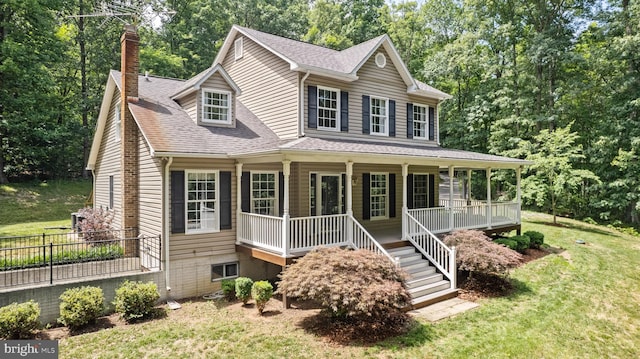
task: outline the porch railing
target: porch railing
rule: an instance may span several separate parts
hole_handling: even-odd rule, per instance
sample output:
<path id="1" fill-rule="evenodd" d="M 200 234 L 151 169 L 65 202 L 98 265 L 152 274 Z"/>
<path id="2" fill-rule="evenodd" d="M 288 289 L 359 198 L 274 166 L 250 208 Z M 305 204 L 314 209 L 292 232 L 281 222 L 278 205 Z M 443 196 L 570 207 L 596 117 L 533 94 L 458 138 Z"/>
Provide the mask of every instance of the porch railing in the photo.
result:
<path id="1" fill-rule="evenodd" d="M 419 250 L 421 254 L 431 261 L 434 265 L 451 283 L 451 289 L 456 289 L 456 254 L 455 247 L 447 247 L 442 241 L 426 228 L 415 218 L 407 212 L 403 214 L 406 225 L 406 232 L 403 237 L 413 244 L 415 248 Z"/>
<path id="2" fill-rule="evenodd" d="M 298 217 L 289 219 L 290 236 L 289 241 L 290 253 L 309 251 L 314 248 L 320 246 L 348 246 L 349 242 L 346 235 L 348 223 L 346 214 L 339 214 L 337 215 L 332 215 L 305 217 Z"/>
<path id="3" fill-rule="evenodd" d="M 345 214 L 305 217 L 299 217 L 288 219 L 288 227 L 283 226 L 284 218 L 241 212 L 238 218 L 238 242 L 273 251 L 286 257 L 299 253 L 309 251 L 318 246 L 348 246 L 358 249 L 367 249 L 386 256 L 395 263 L 395 259 L 371 236 L 354 217 Z M 286 237 L 283 233 L 283 228 L 288 228 L 288 237 L 284 243 Z"/>
<path id="4" fill-rule="evenodd" d="M 519 204 L 515 202 L 506 202 L 492 203 L 489 207 L 485 202 L 479 201 L 473 201 L 475 204 L 468 206 L 441 207 L 418 209 L 411 209 L 407 212 L 432 233 L 444 233 L 456 229 L 470 229 L 489 228 L 502 225 L 516 224 L 520 223 L 520 217 Z"/>
<path id="5" fill-rule="evenodd" d="M 283 246 L 283 218 L 265 215 L 241 212 L 238 217 L 237 242 L 246 244 L 270 250 L 285 256 L 288 254 Z"/>

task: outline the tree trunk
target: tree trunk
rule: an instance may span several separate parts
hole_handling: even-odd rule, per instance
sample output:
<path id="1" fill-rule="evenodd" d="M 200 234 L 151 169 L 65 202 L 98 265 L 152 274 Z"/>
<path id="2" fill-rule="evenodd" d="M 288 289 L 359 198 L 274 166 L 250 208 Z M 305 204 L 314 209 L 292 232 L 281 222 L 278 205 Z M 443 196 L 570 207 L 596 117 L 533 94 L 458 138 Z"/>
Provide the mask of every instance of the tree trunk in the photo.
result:
<path id="1" fill-rule="evenodd" d="M 4 154 L 1 148 L 0 149 L 0 184 L 5 184 L 9 183 L 7 176 L 6 176 L 4 171 L 5 169 L 5 161 Z M 2 142 L 2 138 L 0 138 L 0 143 Z"/>

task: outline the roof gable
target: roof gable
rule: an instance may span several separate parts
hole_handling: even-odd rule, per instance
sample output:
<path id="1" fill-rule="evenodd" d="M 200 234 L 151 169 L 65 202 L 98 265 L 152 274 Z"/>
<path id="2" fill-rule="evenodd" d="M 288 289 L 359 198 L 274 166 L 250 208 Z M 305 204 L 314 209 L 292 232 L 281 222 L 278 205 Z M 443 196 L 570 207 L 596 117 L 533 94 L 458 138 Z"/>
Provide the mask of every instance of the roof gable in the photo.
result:
<path id="1" fill-rule="evenodd" d="M 389 55 L 390 59 L 407 87 L 407 92 L 430 97 L 435 97 L 440 101 L 451 97 L 447 94 L 428 86 L 421 86 L 411 75 L 408 69 L 402 60 L 388 35 L 383 35 L 341 51 L 335 50 L 304 42 L 285 38 L 236 25 L 233 25 L 222 47 L 213 63 L 215 67 L 222 63 L 228 52 L 232 50 L 235 39 L 239 34 L 245 36 L 267 50 L 288 63 L 292 71 L 306 72 L 350 82 L 358 80 L 358 71 L 377 50 L 382 46 Z"/>
<path id="2" fill-rule="evenodd" d="M 173 99 L 178 99 L 184 96 L 200 89 L 201 85 L 205 82 L 212 76 L 217 73 L 219 73 L 227 84 L 231 87 L 238 96 L 241 94 L 241 90 L 229 75 L 219 63 L 214 65 L 188 80 L 170 97 Z"/>

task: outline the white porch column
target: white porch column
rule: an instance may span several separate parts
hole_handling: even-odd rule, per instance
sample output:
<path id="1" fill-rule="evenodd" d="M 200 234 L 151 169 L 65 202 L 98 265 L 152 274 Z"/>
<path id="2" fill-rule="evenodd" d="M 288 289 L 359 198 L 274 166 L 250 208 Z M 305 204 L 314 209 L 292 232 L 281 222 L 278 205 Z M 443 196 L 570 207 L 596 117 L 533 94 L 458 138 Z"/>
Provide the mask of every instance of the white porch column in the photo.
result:
<path id="1" fill-rule="evenodd" d="M 517 224 L 521 223 L 521 172 L 522 168 L 521 166 L 516 169 L 516 185 L 517 189 L 516 196 L 516 201 L 518 205 L 517 208 Z"/>
<path id="2" fill-rule="evenodd" d="M 454 222 L 453 201 L 453 192 L 454 180 L 453 182 L 454 176 L 454 166 L 449 166 L 448 168 L 449 182 L 449 228 L 451 232 L 454 228 Z"/>
<path id="3" fill-rule="evenodd" d="M 242 191 L 241 187 L 242 175 L 243 164 L 241 163 L 236 163 L 236 179 L 237 177 L 236 184 L 236 212 L 241 214 L 242 210 Z"/>
<path id="4" fill-rule="evenodd" d="M 346 164 L 346 212 L 349 216 L 353 216 L 353 196 L 352 198 L 353 190 L 353 181 L 352 183 L 353 175 L 353 162 L 349 160 Z"/>
<path id="5" fill-rule="evenodd" d="M 406 215 L 408 211 L 407 185 L 408 175 L 408 163 L 404 163 L 402 166 L 402 178 L 403 182 L 402 197 L 402 232 L 401 237 L 404 241 L 407 231 Z"/>
<path id="6" fill-rule="evenodd" d="M 467 205 L 471 205 L 471 183 L 472 171 L 473 170 L 469 169 L 467 171 L 467 195 L 466 199 L 467 201 Z"/>
<path id="7" fill-rule="evenodd" d="M 347 240 L 348 242 L 355 246 L 353 242 L 353 235 L 354 229 L 353 230 L 354 223 L 350 220 L 353 216 L 353 199 L 352 195 L 353 191 L 353 181 L 352 183 L 353 175 L 353 161 L 347 161 L 346 164 L 346 213 L 349 218 L 346 220 Z"/>
<path id="8" fill-rule="evenodd" d="M 491 221 L 492 223 L 491 214 L 492 216 L 491 209 L 492 211 L 491 204 L 491 182 L 490 184 L 491 178 L 491 168 L 487 168 L 486 170 L 487 188 L 487 224 L 488 228 L 491 228 Z"/>
<path id="9" fill-rule="evenodd" d="M 240 225 L 240 215 L 242 211 L 242 191 L 241 187 L 242 179 L 242 173 L 243 163 L 236 163 L 236 224 L 238 228 Z M 240 241 L 238 240 L 241 229 L 237 229 L 238 234 L 236 237 L 236 244 L 240 244 Z"/>
<path id="10" fill-rule="evenodd" d="M 287 257 L 289 254 L 289 239 L 290 235 L 289 230 L 289 220 L 290 216 L 289 211 L 289 189 L 290 167 L 291 160 L 282 160 L 283 168 L 284 186 L 283 203 L 283 226 L 282 230 L 283 244 L 283 254 Z"/>

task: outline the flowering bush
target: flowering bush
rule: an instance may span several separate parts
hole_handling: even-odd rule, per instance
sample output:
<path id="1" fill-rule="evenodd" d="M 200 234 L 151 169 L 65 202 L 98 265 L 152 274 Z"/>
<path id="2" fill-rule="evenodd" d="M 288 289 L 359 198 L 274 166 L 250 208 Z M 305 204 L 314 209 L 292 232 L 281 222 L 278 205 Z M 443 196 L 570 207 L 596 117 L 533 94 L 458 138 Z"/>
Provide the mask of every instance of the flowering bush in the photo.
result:
<path id="1" fill-rule="evenodd" d="M 80 219 L 78 225 L 83 237 L 87 241 L 106 241 L 114 238 L 112 231 L 112 223 L 116 212 L 107 209 L 86 207 L 78 211 L 78 215 Z"/>

